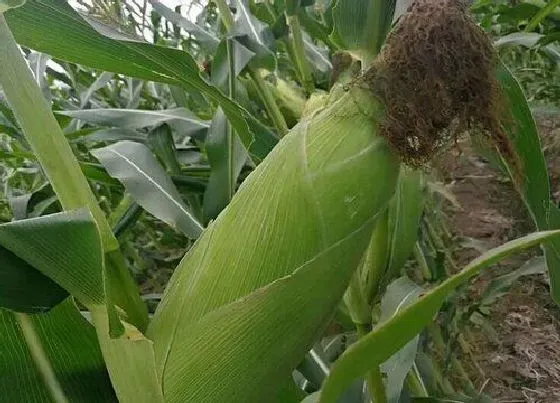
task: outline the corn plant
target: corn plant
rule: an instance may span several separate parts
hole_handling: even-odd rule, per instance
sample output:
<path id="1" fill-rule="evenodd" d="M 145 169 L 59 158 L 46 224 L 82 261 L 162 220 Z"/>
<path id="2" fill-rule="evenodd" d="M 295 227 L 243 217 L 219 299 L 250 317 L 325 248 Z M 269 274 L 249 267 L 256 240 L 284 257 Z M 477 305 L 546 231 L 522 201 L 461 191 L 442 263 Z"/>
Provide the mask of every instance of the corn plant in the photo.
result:
<path id="1" fill-rule="evenodd" d="M 554 72 L 558 63 L 557 51 L 558 47 L 558 19 L 560 15 L 559 3 L 554 1 L 548 2 L 541 1 L 525 2 L 512 6 L 502 1 L 489 3 L 479 2 L 473 7 L 473 11 L 486 30 L 490 32 L 495 39 L 495 44 L 499 51 L 503 61 L 515 74 L 520 80 L 528 95 L 529 102 L 533 106 L 543 106 L 547 104 L 556 104 L 558 85 Z M 492 14 L 496 18 L 489 18 Z"/>
<path id="2" fill-rule="evenodd" d="M 500 63 L 487 36 L 477 27 L 463 0 L 415 0 L 403 15 L 395 15 L 396 1 L 216 1 L 207 6 L 199 24 L 153 0 L 151 19 L 146 4 L 95 1 L 88 13 L 79 13 L 63 0 L 0 1 L 0 84 L 3 90 L 1 131 L 9 136 L 5 169 L 22 162 L 42 168 L 31 184 L 20 178 L 15 184 L 32 192 L 11 199 L 11 221 L 0 225 L 1 289 L 0 383 L 8 401 L 264 402 L 397 402 L 405 395 L 421 398 L 451 395 L 445 385 L 430 391 L 417 366 L 418 341 L 445 302 L 480 271 L 522 249 L 543 244 L 553 295 L 559 301 L 557 207 L 551 203 L 547 174 L 535 127 L 520 85 Z M 429 201 L 423 168 L 466 130 L 481 136 L 516 186 L 540 230 L 485 253 L 460 271 L 426 287 L 404 276 L 407 259 L 414 253 L 424 278 L 432 276 L 417 236 Z M 150 224 L 143 211 L 178 232 L 189 249 L 175 269 L 152 316 L 126 263 L 143 260 L 123 239 L 137 221 Z M 45 81 L 45 74 L 68 81 L 73 102 L 61 101 Z M 66 73 L 49 72 L 39 56 L 47 54 L 65 67 Z M 39 210 L 31 198 L 42 191 L 47 204 Z"/>

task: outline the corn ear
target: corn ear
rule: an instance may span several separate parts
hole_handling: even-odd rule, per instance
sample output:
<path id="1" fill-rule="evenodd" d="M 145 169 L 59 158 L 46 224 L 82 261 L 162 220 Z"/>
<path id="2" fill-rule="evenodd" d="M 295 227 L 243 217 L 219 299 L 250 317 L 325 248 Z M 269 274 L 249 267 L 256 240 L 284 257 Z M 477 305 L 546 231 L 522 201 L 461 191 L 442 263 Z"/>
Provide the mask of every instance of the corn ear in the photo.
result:
<path id="1" fill-rule="evenodd" d="M 289 376 L 330 318 L 367 246 L 377 214 L 385 209 L 394 192 L 399 172 L 399 160 L 382 137 L 377 134 L 381 106 L 367 90 L 353 88 L 337 101 L 296 126 L 246 180 L 228 206 L 202 235 L 177 268 L 149 327 L 148 336 L 154 343 L 157 368 L 167 401 L 228 401 L 235 395 L 235 401 L 270 401 L 272 385 Z M 246 370 L 235 370 L 224 377 L 220 371 L 241 360 Z M 201 342 L 213 334 L 217 335 L 210 346 Z M 204 389 L 204 397 L 196 394 L 208 382 L 214 386 Z M 239 325 L 251 322 L 251 333 Z"/>

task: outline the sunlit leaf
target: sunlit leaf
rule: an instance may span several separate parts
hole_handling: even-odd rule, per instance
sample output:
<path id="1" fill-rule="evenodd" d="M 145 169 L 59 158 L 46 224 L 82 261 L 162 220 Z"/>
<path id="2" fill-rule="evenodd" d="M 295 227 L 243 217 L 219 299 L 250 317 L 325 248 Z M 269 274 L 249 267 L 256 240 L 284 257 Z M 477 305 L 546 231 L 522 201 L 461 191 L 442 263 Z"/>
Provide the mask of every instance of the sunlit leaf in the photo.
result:
<path id="1" fill-rule="evenodd" d="M 93 155 L 104 165 L 109 173 L 123 183 L 128 191 L 142 207 L 163 221 L 194 239 L 198 238 L 203 228 L 186 206 L 172 181 L 165 171 L 148 148 L 141 144 L 128 141 L 122 141 L 109 146 L 91 151 Z"/>
<path id="2" fill-rule="evenodd" d="M 192 135 L 201 130 L 205 130 L 209 127 L 210 122 L 200 119 L 191 112 L 184 108 L 176 108 L 167 110 L 148 110 L 126 109 L 91 109 L 59 111 L 58 113 L 90 123 L 103 126 L 118 127 L 126 129 L 137 129 L 155 126 L 165 123 L 173 128 L 182 135 Z"/>

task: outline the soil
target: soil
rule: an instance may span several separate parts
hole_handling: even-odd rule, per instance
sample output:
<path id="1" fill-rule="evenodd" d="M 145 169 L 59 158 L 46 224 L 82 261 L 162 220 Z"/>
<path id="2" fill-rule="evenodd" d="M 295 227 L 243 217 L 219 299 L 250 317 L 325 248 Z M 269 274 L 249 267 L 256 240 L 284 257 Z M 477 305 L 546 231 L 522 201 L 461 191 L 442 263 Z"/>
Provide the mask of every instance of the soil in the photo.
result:
<path id="1" fill-rule="evenodd" d="M 461 357 L 476 388 L 501 403 L 526 402 L 537 403 L 560 403 L 560 310 L 551 299 L 546 275 L 534 275 L 524 277 L 517 281 L 506 296 L 500 299 L 492 308 L 487 318 L 492 330 L 474 328 L 469 336 L 472 357 Z M 461 153 L 446 158 L 444 181 L 450 188 L 461 207 L 449 205 L 444 211 L 449 220 L 449 227 L 458 241 L 468 239 L 473 244 L 490 248 L 535 230 L 522 202 L 510 182 L 487 161 L 475 154 L 466 143 L 460 145 Z M 541 115 L 538 119 L 543 145 L 551 176 L 552 191 L 557 201 L 560 195 L 560 121 Z M 497 275 L 514 270 L 541 251 L 533 250 L 508 260 L 480 276 L 472 285 L 472 298 L 476 297 L 490 280 Z M 464 241 L 454 256 L 461 267 L 481 252 L 473 248 L 465 250 Z"/>

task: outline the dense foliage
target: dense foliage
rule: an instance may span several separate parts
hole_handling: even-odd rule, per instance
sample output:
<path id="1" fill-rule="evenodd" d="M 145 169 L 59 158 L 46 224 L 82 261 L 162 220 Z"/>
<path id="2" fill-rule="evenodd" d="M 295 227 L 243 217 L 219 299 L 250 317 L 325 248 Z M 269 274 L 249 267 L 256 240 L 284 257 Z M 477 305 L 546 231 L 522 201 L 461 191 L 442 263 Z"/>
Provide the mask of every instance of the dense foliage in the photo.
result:
<path id="1" fill-rule="evenodd" d="M 238 401 L 403 402 L 412 397 L 470 402 L 488 398 L 475 388 L 458 358 L 471 328 L 485 324 L 488 309 L 521 275 L 549 271 L 552 297 L 560 303 L 560 259 L 557 233 L 560 211 L 551 199 L 548 175 L 530 108 L 558 105 L 560 1 L 475 1 L 471 8 L 484 36 L 462 0 L 383 1 L 379 0 L 187 1 L 173 9 L 155 0 L 0 1 L 0 231 L 0 385 L 12 401 L 227 401 Z M 482 153 L 501 167 L 524 202 L 538 231 L 489 251 L 459 271 L 449 250 L 453 242 L 440 207 L 451 198 L 425 167 L 467 129 L 486 141 Z M 463 302 L 469 281 L 482 270 L 517 251 L 541 244 L 544 254 L 537 262 L 493 281 L 477 302 Z M 415 3 L 410 13 L 402 17 L 408 3 Z M 14 379 L 26 379 L 13 388 Z"/>

